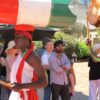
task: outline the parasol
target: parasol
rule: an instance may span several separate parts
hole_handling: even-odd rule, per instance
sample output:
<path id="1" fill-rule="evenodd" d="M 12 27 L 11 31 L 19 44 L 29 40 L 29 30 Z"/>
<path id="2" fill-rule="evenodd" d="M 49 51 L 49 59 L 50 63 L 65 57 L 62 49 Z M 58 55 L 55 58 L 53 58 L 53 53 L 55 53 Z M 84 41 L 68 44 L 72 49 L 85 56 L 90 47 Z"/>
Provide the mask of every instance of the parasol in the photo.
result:
<path id="1" fill-rule="evenodd" d="M 0 23 L 8 24 L 12 24 L 17 26 L 17 28 L 20 28 L 26 30 L 33 30 L 35 26 L 36 27 L 57 27 L 61 28 L 62 27 L 66 27 L 74 23 L 75 23 L 76 19 L 76 16 L 72 13 L 68 7 L 68 5 L 70 2 L 70 0 L 0 0 Z"/>

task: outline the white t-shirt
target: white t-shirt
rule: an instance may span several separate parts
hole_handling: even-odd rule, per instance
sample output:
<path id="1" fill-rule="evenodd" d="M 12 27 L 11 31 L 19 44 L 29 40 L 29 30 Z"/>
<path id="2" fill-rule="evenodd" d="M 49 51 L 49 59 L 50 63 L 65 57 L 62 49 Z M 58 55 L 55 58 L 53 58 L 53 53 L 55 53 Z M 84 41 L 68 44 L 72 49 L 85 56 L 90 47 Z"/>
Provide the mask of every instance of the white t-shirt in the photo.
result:
<path id="1" fill-rule="evenodd" d="M 41 58 L 42 65 L 48 65 L 48 67 L 49 67 L 49 58 L 52 53 L 49 53 L 47 51 L 44 52 Z M 45 71 L 45 74 L 46 74 L 47 80 L 49 85 L 49 80 L 50 79 L 47 71 Z M 49 69 L 49 68 L 48 68 Z"/>
<path id="2" fill-rule="evenodd" d="M 42 65 L 49 65 L 49 60 L 48 62 L 49 56 L 52 54 L 47 52 L 48 51 L 45 51 L 42 56 L 41 59 Z"/>

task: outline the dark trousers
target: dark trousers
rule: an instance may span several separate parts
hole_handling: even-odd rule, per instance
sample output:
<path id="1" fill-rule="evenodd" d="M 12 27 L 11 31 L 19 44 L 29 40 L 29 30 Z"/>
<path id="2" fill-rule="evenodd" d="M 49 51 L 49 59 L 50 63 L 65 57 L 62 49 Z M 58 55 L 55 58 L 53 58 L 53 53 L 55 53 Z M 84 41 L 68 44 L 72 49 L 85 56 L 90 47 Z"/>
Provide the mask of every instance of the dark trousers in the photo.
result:
<path id="1" fill-rule="evenodd" d="M 70 100 L 69 86 L 67 85 L 62 85 L 54 84 L 55 83 L 51 84 L 52 98 L 52 100 L 58 100 L 59 96 L 60 95 L 62 99 L 63 100 Z"/>

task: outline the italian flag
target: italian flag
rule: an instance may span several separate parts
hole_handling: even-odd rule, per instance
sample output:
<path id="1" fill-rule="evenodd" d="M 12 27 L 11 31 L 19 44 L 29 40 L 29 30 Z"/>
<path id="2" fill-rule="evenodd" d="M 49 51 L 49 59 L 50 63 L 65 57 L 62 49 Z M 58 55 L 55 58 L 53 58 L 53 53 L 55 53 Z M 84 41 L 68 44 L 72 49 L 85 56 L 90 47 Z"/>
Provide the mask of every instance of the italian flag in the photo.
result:
<path id="1" fill-rule="evenodd" d="M 37 27 L 66 27 L 71 24 L 75 23 L 76 17 L 70 10 L 68 7 L 68 3 L 69 4 L 71 0 L 0 0 L 0 23 L 12 24 L 17 25 L 25 24 L 26 25 L 31 25 Z"/>

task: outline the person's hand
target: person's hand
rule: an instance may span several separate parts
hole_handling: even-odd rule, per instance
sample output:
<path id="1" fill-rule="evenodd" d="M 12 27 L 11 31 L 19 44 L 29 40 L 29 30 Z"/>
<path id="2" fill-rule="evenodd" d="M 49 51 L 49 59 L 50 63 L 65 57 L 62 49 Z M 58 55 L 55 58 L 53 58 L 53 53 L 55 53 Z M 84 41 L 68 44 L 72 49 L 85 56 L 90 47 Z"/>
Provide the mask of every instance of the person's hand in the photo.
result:
<path id="1" fill-rule="evenodd" d="M 67 70 L 66 66 L 62 66 L 62 68 L 65 72 Z"/>
<path id="2" fill-rule="evenodd" d="M 0 57 L 0 62 L 2 66 L 5 66 L 6 63 L 4 58 L 2 57 Z"/>
<path id="3" fill-rule="evenodd" d="M 47 65 L 45 65 L 43 66 L 45 70 L 48 70 L 49 68 L 49 66 Z"/>
<path id="4" fill-rule="evenodd" d="M 56 71 L 58 74 L 62 74 L 64 71 L 60 66 Z"/>
<path id="5" fill-rule="evenodd" d="M 91 40 L 89 39 L 86 40 L 86 45 L 90 45 L 91 44 Z"/>
<path id="6" fill-rule="evenodd" d="M 100 52 L 98 55 L 97 53 L 97 58 L 100 58 Z"/>
<path id="7" fill-rule="evenodd" d="M 22 88 L 22 84 L 14 83 L 12 83 L 10 89 L 14 91 L 19 92 Z"/>

